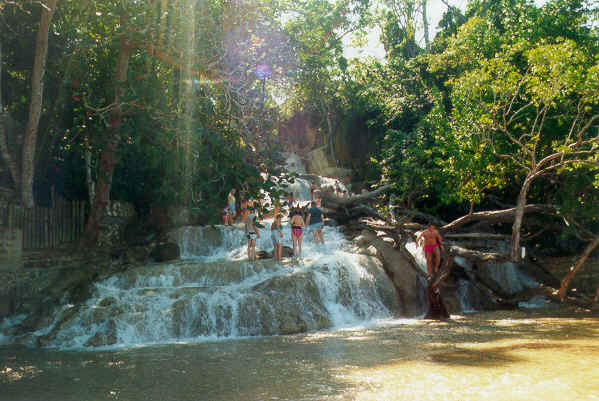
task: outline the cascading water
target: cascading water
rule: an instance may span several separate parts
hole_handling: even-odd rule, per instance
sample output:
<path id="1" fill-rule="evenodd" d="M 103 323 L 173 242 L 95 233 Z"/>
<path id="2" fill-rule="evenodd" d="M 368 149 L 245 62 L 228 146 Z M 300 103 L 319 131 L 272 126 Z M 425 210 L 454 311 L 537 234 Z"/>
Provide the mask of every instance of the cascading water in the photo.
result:
<path id="1" fill-rule="evenodd" d="M 58 348 L 122 347 L 179 342 L 200 341 L 208 339 L 295 333 L 316 329 L 348 326 L 391 317 L 397 306 L 397 296 L 394 288 L 378 261 L 369 256 L 350 253 L 349 245 L 337 228 L 324 227 L 325 244 L 314 244 L 311 233 L 306 231 L 303 240 L 303 259 L 298 262 L 265 260 L 251 262 L 247 261 L 247 242 L 244 231 L 239 227 L 216 226 L 212 227 L 182 227 L 170 233 L 171 239 L 180 245 L 182 259 L 174 263 L 145 265 L 112 276 L 95 284 L 91 298 L 83 305 L 64 307 L 50 328 L 36 334 L 42 344 Z M 310 181 L 298 177 L 293 189 L 297 200 L 306 201 L 310 200 Z M 256 249 L 271 252 L 273 247 L 270 237 L 270 221 L 265 221 Z M 284 246 L 292 246 L 290 227 L 284 222 L 281 241 Z"/>
<path id="2" fill-rule="evenodd" d="M 227 228 L 186 227 L 174 233 L 184 249 L 185 259 L 171 264 L 147 265 L 115 275 L 95 285 L 94 294 L 85 305 L 65 309 L 43 341 L 46 345 L 67 348 L 110 346 L 130 346 L 246 336 L 281 334 L 333 327 L 346 326 L 391 316 L 393 290 L 383 272 L 362 256 L 349 253 L 345 250 L 347 243 L 336 229 L 327 226 L 324 233 L 327 245 L 315 245 L 309 237 L 304 239 L 304 261 L 296 265 L 279 264 L 272 261 L 247 262 L 243 230 Z M 222 242 L 214 242 L 210 250 L 206 247 L 193 247 L 188 244 L 206 240 L 208 230 L 210 239 L 221 235 Z M 270 250 L 270 237 L 264 229 L 256 247 Z M 288 226 L 284 228 L 283 244 L 290 245 L 290 230 Z"/>

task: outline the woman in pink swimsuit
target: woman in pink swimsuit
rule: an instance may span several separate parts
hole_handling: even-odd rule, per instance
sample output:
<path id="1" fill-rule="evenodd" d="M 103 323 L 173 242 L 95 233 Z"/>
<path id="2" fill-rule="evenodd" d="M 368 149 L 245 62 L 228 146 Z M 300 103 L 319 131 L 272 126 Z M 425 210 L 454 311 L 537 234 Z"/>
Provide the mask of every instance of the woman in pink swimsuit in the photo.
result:
<path id="1" fill-rule="evenodd" d="M 296 250 L 299 249 L 299 257 L 301 260 L 302 248 L 303 228 L 305 225 L 304 219 L 297 209 L 292 212 L 292 217 L 290 222 L 292 230 L 293 252 L 294 257 L 298 256 Z"/>

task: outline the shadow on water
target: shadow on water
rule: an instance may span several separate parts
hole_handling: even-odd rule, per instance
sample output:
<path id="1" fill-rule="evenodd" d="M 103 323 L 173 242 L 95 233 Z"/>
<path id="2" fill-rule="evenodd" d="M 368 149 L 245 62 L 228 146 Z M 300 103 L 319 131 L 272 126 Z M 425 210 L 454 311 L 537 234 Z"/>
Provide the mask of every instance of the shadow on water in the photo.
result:
<path id="1" fill-rule="evenodd" d="M 300 335 L 252 338 L 191 344 L 177 344 L 96 352 L 62 352 L 11 347 L 0 348 L 0 400 L 84 401 L 89 400 L 211 400 L 350 400 L 363 398 L 352 395 L 365 391 L 372 393 L 383 391 L 384 383 L 375 383 L 379 388 L 364 378 L 370 374 L 394 382 L 410 377 L 426 379 L 426 370 L 437 370 L 437 376 L 449 375 L 447 381 L 457 381 L 462 370 L 466 369 L 482 376 L 505 370 L 517 372 L 520 365 L 550 369 L 553 358 L 573 358 L 591 369 L 598 361 L 599 345 L 595 345 L 599 330 L 599 319 L 589 314 L 574 314 L 546 312 L 534 313 L 511 311 L 458 316 L 444 322 L 413 320 L 400 320 L 382 323 L 375 327 L 313 332 Z M 565 362 L 555 366 L 560 375 L 577 374 Z"/>

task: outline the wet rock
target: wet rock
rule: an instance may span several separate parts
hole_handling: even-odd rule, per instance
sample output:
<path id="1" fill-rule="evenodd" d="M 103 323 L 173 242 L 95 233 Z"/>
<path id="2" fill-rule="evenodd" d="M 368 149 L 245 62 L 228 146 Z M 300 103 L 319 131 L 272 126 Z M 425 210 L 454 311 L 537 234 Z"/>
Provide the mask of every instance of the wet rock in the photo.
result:
<path id="1" fill-rule="evenodd" d="M 254 291 L 269 299 L 272 313 L 268 312 L 272 317 L 271 323 L 263 323 L 275 325 L 266 328 L 268 332 L 275 332 L 281 334 L 291 334 L 303 332 L 309 330 L 327 328 L 331 325 L 326 309 L 322 304 L 312 272 L 302 272 L 297 274 L 274 277 L 254 287 Z"/>
<path id="2" fill-rule="evenodd" d="M 272 259 L 272 254 L 268 252 L 263 250 L 260 250 L 256 252 L 256 255 L 257 259 L 261 260 L 262 259 Z"/>
<path id="3" fill-rule="evenodd" d="M 63 311 L 62 315 L 51 331 L 46 335 L 39 338 L 39 345 L 43 346 L 47 345 L 55 340 L 59 332 L 71 324 L 71 323 L 77 316 L 85 307 L 83 306 L 74 306 Z"/>
<path id="4" fill-rule="evenodd" d="M 91 337 L 85 344 L 86 347 L 96 347 L 107 346 L 116 344 L 117 341 L 116 324 L 113 320 L 108 320 L 106 324 Z"/>
<path id="5" fill-rule="evenodd" d="M 107 298 L 103 298 L 98 302 L 98 306 L 103 307 L 108 307 L 113 305 L 116 303 L 116 299 L 112 297 L 105 297 Z"/>
<path id="6" fill-rule="evenodd" d="M 293 248 L 287 246 L 283 246 L 282 251 L 282 256 L 285 257 L 293 257 Z"/>
<path id="7" fill-rule="evenodd" d="M 398 302 L 398 315 L 403 316 L 410 317 L 423 314 L 426 310 L 426 303 L 424 290 L 425 288 L 421 279 L 421 275 L 415 269 L 408 258 L 383 239 L 378 237 L 375 233 L 369 230 L 362 230 L 359 241 L 365 249 L 365 253 L 373 253 L 367 249 L 372 245 L 376 250 L 376 255 L 382 262 L 385 270 L 392 281 L 397 292 Z"/>
<path id="8" fill-rule="evenodd" d="M 175 243 L 170 242 L 166 243 L 162 243 L 155 246 L 150 255 L 155 261 L 159 263 L 164 262 L 175 260 L 180 258 L 180 251 L 179 246 Z"/>
<path id="9" fill-rule="evenodd" d="M 509 263 L 501 264 L 478 264 L 476 271 L 476 275 L 478 279 L 497 294 L 503 297 L 509 297 L 528 288 L 536 287 L 538 283 L 535 279 L 522 270 L 517 264 Z"/>
<path id="10" fill-rule="evenodd" d="M 126 249 L 124 256 L 124 261 L 126 264 L 137 265 L 141 265 L 147 263 L 149 260 L 151 251 L 148 247 L 144 246 L 137 246 L 130 248 Z"/>
<path id="11" fill-rule="evenodd" d="M 181 299 L 177 301 L 172 305 L 172 326 L 175 337 L 183 337 L 183 326 L 186 319 L 186 304 L 185 300 Z"/>

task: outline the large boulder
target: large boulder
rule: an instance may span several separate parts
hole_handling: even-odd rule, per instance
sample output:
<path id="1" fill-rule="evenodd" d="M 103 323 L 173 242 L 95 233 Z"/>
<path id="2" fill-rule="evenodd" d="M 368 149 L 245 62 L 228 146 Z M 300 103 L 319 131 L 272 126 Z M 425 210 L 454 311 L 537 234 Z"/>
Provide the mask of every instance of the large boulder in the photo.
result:
<path id="1" fill-rule="evenodd" d="M 422 276 L 413 266 L 409 258 L 394 248 L 394 244 L 392 239 L 376 233 L 370 230 L 365 229 L 359 236 L 354 239 L 354 244 L 358 246 L 364 254 L 375 256 L 382 261 L 385 270 L 395 287 L 399 303 L 398 306 L 398 313 L 400 316 L 411 317 L 423 314 L 426 310 L 425 288 Z"/>

